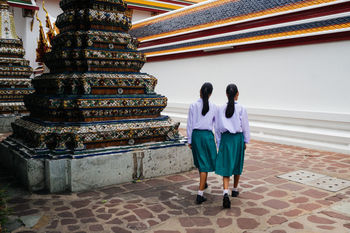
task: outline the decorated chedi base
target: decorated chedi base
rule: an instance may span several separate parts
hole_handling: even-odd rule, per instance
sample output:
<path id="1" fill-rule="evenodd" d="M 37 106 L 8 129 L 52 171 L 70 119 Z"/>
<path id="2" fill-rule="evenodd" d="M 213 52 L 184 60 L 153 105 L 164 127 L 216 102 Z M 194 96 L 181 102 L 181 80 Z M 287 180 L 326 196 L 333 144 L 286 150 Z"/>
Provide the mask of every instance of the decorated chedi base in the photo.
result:
<path id="1" fill-rule="evenodd" d="M 6 1 L 0 0 L 0 132 L 7 132 L 11 131 L 11 124 L 15 119 L 28 113 L 28 111 L 23 102 L 23 97 L 33 92 L 34 91 L 31 85 L 30 75 L 32 74 L 32 69 L 29 65 L 29 61 L 24 59 L 24 51 L 22 42 L 18 37 L 15 29 L 13 15 L 9 11 L 9 7 Z"/>
<path id="2" fill-rule="evenodd" d="M 50 40 L 52 47 L 44 56 L 44 62 L 51 72 L 37 77 L 32 81 L 36 93 L 25 97 L 25 103 L 30 112 L 30 116 L 21 118 L 13 123 L 13 135 L 2 142 L 2 150 L 11 155 L 3 158 L 17 167 L 18 174 L 31 190 L 36 190 L 46 188 L 53 192 L 66 190 L 77 191 L 144 178 L 189 170 L 192 166 L 190 151 L 179 138 L 178 129 L 179 123 L 173 122 L 169 117 L 161 115 L 161 111 L 166 107 L 167 98 L 153 92 L 158 79 L 140 71 L 146 60 L 144 54 L 137 51 L 138 41 L 127 33 L 131 26 L 130 19 L 125 16 L 126 4 L 121 0 L 61 0 L 60 6 L 64 12 L 58 16 L 56 23 L 60 33 Z"/>

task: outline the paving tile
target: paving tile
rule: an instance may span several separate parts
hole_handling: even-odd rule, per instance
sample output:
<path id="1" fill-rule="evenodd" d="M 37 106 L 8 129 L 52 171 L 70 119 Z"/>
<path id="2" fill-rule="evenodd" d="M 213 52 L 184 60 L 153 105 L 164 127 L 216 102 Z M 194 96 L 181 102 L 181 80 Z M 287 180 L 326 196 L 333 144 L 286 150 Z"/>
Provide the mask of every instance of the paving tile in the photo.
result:
<path id="1" fill-rule="evenodd" d="M 71 206 L 73 206 L 75 208 L 80 208 L 88 206 L 91 202 L 91 200 L 87 199 L 85 200 L 72 201 L 71 204 L 70 202 Z"/>
<path id="2" fill-rule="evenodd" d="M 209 218 L 203 217 L 187 217 L 183 218 L 179 218 L 179 220 L 180 224 L 184 227 L 190 227 L 199 226 L 199 227 L 212 225 L 212 223 Z"/>
<path id="3" fill-rule="evenodd" d="M 154 226 L 155 225 L 159 224 L 160 223 L 154 220 L 149 220 L 147 221 L 150 227 Z"/>
<path id="4" fill-rule="evenodd" d="M 72 232 L 73 231 L 75 231 L 81 228 L 80 227 L 79 225 L 69 225 L 67 228 L 68 230 Z"/>
<path id="5" fill-rule="evenodd" d="M 132 232 L 123 228 L 119 227 L 115 227 L 117 226 L 111 228 L 111 230 L 115 233 L 132 233 Z"/>
<path id="6" fill-rule="evenodd" d="M 84 224 L 89 223 L 94 223 L 99 221 L 95 218 L 93 217 L 89 218 L 84 218 L 79 221 L 82 223 L 86 223 Z"/>
<path id="7" fill-rule="evenodd" d="M 170 218 L 170 216 L 166 214 L 162 214 L 158 215 L 158 217 L 161 221 L 165 221 Z"/>
<path id="8" fill-rule="evenodd" d="M 308 215 L 307 220 L 314 223 L 325 224 L 331 224 L 336 223 L 328 218 L 321 217 L 313 215 L 310 216 L 309 217 Z"/>
<path id="9" fill-rule="evenodd" d="M 284 217 L 278 216 L 271 216 L 269 220 L 266 222 L 269 223 L 271 225 L 278 225 L 283 223 L 287 221 L 288 220 Z"/>
<path id="10" fill-rule="evenodd" d="M 172 230 L 158 230 L 154 231 L 154 233 L 182 233 L 180 231 Z"/>
<path id="11" fill-rule="evenodd" d="M 283 213 L 284 215 L 290 217 L 294 217 L 299 215 L 304 211 L 302 211 L 298 209 L 293 209 L 291 210 L 290 210 L 286 212 Z"/>
<path id="12" fill-rule="evenodd" d="M 206 207 L 203 213 L 206 216 L 215 216 L 221 212 L 222 210 L 221 206 L 217 206 L 213 207 Z M 220 203 L 221 205 L 221 202 Z"/>
<path id="13" fill-rule="evenodd" d="M 269 190 L 267 187 L 258 187 L 253 189 L 252 188 L 251 192 L 258 193 L 263 193 Z"/>
<path id="14" fill-rule="evenodd" d="M 235 221 L 237 221 L 237 224 L 240 229 L 255 229 L 259 224 L 255 219 L 251 218 L 239 218 Z"/>
<path id="15" fill-rule="evenodd" d="M 127 228 L 130 229 L 140 231 L 146 230 L 148 227 L 145 223 L 141 222 L 131 222 L 127 224 Z"/>
<path id="16" fill-rule="evenodd" d="M 288 224 L 288 226 L 294 229 L 304 229 L 304 228 L 303 224 L 302 224 L 298 222 L 292 222 Z"/>
<path id="17" fill-rule="evenodd" d="M 240 194 L 240 198 L 247 199 L 256 200 L 263 199 L 264 197 L 264 196 L 250 192 L 243 192 L 241 193 Z"/>
<path id="18" fill-rule="evenodd" d="M 218 218 L 217 221 L 217 226 L 218 224 L 219 228 L 223 228 L 228 226 L 231 225 L 233 221 L 232 218 Z"/>
<path id="19" fill-rule="evenodd" d="M 123 223 L 119 218 L 115 218 L 107 222 L 104 223 L 109 224 L 118 225 Z"/>
<path id="20" fill-rule="evenodd" d="M 323 225 L 319 225 L 316 227 L 324 230 L 329 230 L 330 231 L 335 229 L 335 227 L 333 226 Z"/>
<path id="21" fill-rule="evenodd" d="M 304 189 L 304 187 L 303 186 L 292 183 L 285 183 L 287 184 L 283 184 L 276 187 L 282 189 L 283 189 L 291 191 L 298 191 Z"/>
<path id="22" fill-rule="evenodd" d="M 321 211 L 320 213 L 330 217 L 333 218 L 341 219 L 345 220 L 350 221 L 350 216 L 346 216 L 342 214 L 336 212 L 330 211 Z"/>
<path id="23" fill-rule="evenodd" d="M 74 212 L 74 213 L 77 218 L 82 218 L 93 217 L 94 215 L 92 211 L 93 210 L 87 209 L 81 209 Z"/>
<path id="24" fill-rule="evenodd" d="M 297 206 L 298 208 L 308 211 L 312 211 L 321 207 L 322 206 L 314 203 L 308 203 L 306 204 L 301 204 Z"/>
<path id="25" fill-rule="evenodd" d="M 287 202 L 274 199 L 270 199 L 272 200 L 265 201 L 262 203 L 266 206 L 276 209 L 282 209 L 286 208 L 290 206 Z"/>
<path id="26" fill-rule="evenodd" d="M 304 203 L 309 201 L 309 198 L 305 197 L 299 197 L 295 198 L 291 200 L 289 200 L 289 202 L 296 203 Z"/>
<path id="27" fill-rule="evenodd" d="M 97 224 L 89 226 L 89 231 L 96 232 L 96 231 L 99 232 L 104 231 L 104 229 L 102 225 L 100 224 Z"/>
<path id="28" fill-rule="evenodd" d="M 267 195 L 273 197 L 278 197 L 278 198 L 287 196 L 288 194 L 287 192 L 280 190 L 275 190 L 273 191 L 272 191 L 266 194 Z"/>
<path id="29" fill-rule="evenodd" d="M 241 209 L 238 207 L 232 207 L 232 205 L 230 209 L 226 211 L 226 216 L 230 216 L 237 217 L 241 216 Z"/>
<path id="30" fill-rule="evenodd" d="M 245 209 L 244 211 L 251 214 L 259 216 L 267 215 L 266 214 L 271 212 L 263 208 L 247 208 L 249 209 Z"/>
<path id="31" fill-rule="evenodd" d="M 61 225 L 76 224 L 78 221 L 75 219 L 61 219 Z"/>

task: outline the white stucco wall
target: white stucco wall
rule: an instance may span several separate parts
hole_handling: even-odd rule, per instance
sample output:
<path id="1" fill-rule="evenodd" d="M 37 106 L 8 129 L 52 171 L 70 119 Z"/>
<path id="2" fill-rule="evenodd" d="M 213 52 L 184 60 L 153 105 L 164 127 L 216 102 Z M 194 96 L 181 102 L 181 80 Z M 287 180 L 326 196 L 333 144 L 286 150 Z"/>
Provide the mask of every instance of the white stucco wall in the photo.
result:
<path id="1" fill-rule="evenodd" d="M 239 102 L 248 108 L 249 117 L 251 121 L 253 138 L 258 139 L 312 147 L 350 153 L 350 94 L 348 90 L 350 85 L 350 60 L 348 56 L 350 49 L 350 41 L 328 43 L 261 50 L 165 61 L 146 63 L 142 71 L 155 75 L 158 79 L 158 85 L 156 91 L 167 96 L 169 100 L 169 106 L 166 111 L 185 124 L 187 106 L 199 97 L 199 89 L 205 81 L 212 82 L 214 89 L 211 100 L 217 104 L 224 104 L 226 100 L 225 89 L 227 84 L 236 83 L 240 92 Z M 331 141 L 332 145 L 327 145 Z"/>
<path id="2" fill-rule="evenodd" d="M 151 12 L 145 11 L 136 10 L 134 9 L 133 11 L 132 22 L 136 22 L 147 18 L 151 17 Z"/>

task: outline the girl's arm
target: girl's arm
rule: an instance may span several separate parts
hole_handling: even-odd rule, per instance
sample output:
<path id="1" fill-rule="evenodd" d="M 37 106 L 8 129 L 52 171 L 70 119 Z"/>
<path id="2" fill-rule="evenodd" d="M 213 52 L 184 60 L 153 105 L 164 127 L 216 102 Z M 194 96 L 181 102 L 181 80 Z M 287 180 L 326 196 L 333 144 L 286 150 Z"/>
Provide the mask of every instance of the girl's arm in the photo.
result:
<path id="1" fill-rule="evenodd" d="M 192 105 L 190 105 L 189 112 L 188 111 L 187 126 L 187 130 L 188 144 L 192 145 L 191 144 L 191 142 L 192 136 L 193 126 L 192 122 L 193 120 Z"/>
<path id="2" fill-rule="evenodd" d="M 249 124 L 247 111 L 242 106 L 242 129 L 244 137 L 244 141 L 245 143 L 249 143 L 250 139 L 250 129 Z"/>
<path id="3" fill-rule="evenodd" d="M 221 135 L 219 127 L 219 107 L 216 107 L 214 119 L 214 121 L 215 135 L 217 148 L 219 148 L 221 137 Z"/>

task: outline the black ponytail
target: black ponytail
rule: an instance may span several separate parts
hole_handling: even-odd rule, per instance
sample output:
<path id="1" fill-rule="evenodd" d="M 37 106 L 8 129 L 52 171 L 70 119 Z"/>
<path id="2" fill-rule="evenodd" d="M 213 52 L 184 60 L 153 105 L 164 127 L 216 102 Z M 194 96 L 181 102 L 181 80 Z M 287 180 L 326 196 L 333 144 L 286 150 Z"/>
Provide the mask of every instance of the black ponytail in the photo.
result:
<path id="1" fill-rule="evenodd" d="M 225 114 L 226 118 L 231 118 L 235 111 L 235 103 L 234 99 L 238 91 L 237 86 L 234 84 L 229 84 L 226 89 L 226 93 L 228 98 L 228 102 Z"/>
<path id="2" fill-rule="evenodd" d="M 203 84 L 200 90 L 201 97 L 203 101 L 202 115 L 205 116 L 206 114 L 209 110 L 209 101 L 208 103 L 209 96 L 212 92 L 213 88 L 212 84 L 208 82 L 207 82 Z"/>

